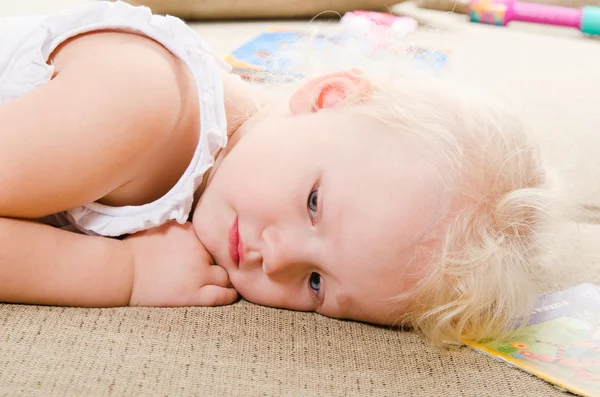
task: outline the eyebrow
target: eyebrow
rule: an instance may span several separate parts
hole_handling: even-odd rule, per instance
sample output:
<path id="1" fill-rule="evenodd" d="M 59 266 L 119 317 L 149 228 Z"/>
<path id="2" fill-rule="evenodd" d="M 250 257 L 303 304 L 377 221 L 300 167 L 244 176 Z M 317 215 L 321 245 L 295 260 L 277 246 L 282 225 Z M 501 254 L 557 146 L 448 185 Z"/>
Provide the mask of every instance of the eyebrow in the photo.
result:
<path id="1" fill-rule="evenodd" d="M 325 299 L 323 298 L 325 297 L 321 298 L 319 295 L 312 294 L 311 292 L 311 299 L 313 303 L 313 309 L 312 311 L 316 312 L 320 311 L 318 310 L 324 306 Z"/>
<path id="2" fill-rule="evenodd" d="M 337 309 L 336 316 L 334 317 L 344 318 L 348 318 L 351 313 L 351 308 L 356 306 L 354 298 L 350 295 L 340 292 L 342 283 L 342 278 L 329 271 L 326 274 L 330 280 L 332 277 L 338 288 L 329 287 L 324 295 L 323 301 L 317 309 L 325 307 L 325 300 L 329 302 L 333 301 L 333 308 Z M 336 208 L 336 205 L 331 206 L 332 202 L 331 197 L 326 201 L 322 199 L 325 197 L 323 187 L 324 185 L 331 186 L 331 183 L 323 183 L 324 179 L 327 182 L 329 178 L 321 174 L 318 179 L 319 193 L 319 206 L 318 223 L 324 225 L 336 225 L 340 226 L 340 223 L 331 218 L 336 212 L 334 209 L 332 212 L 331 208 Z M 328 232 L 331 236 L 331 226 L 325 228 Z M 326 222 L 324 214 L 328 215 Z M 338 210 L 340 207 L 338 204 L 337 206 Z M 339 215 L 340 211 L 336 211 Z"/>
<path id="3" fill-rule="evenodd" d="M 327 223 L 331 223 L 331 218 L 330 220 L 329 218 L 327 222 L 325 222 L 325 215 L 323 214 L 329 213 L 329 210 L 326 210 L 327 206 L 326 205 L 327 201 L 323 198 L 327 196 L 325 194 L 324 196 L 323 182 L 324 178 L 322 173 L 319 177 L 318 181 L 319 191 L 319 204 L 318 219 L 318 223 L 321 224 L 327 225 Z"/>
<path id="4" fill-rule="evenodd" d="M 341 293 L 337 292 L 333 297 L 334 302 L 336 303 L 336 307 L 338 311 L 338 316 L 336 317 L 343 318 L 349 318 L 350 308 L 354 306 L 354 299 L 349 295 Z"/>
<path id="5" fill-rule="evenodd" d="M 331 219 L 332 214 L 336 211 L 326 210 L 326 208 L 330 208 L 331 202 L 331 198 L 327 201 L 322 199 L 327 196 L 323 194 L 323 180 L 327 179 L 322 174 L 319 178 L 319 208 L 318 221 L 331 236 L 331 227 L 327 227 L 327 225 L 333 225 L 337 223 Z M 345 314 L 349 311 L 339 303 L 350 300 L 352 299 L 348 297 L 344 298 L 344 295 L 339 293 L 339 288 L 332 288 L 330 285 L 325 293 L 322 301 L 317 309 L 325 307 L 325 301 L 329 302 L 333 301 L 336 309 Z M 328 271 L 326 275 L 327 275 L 329 279 L 334 278 L 334 284 L 341 285 L 341 279 L 337 276 Z M 324 214 L 328 214 L 327 221 L 324 215 Z M 335 204 L 332 208 L 336 208 Z M 325 185 L 329 185 L 326 182 Z M 337 224 L 339 227 L 339 222 Z"/>
<path id="6" fill-rule="evenodd" d="M 318 189 L 318 203 L 317 220 L 317 224 L 319 224 L 323 221 L 324 217 L 323 215 L 325 207 L 324 205 L 323 196 L 323 182 L 322 184 L 323 179 L 323 175 L 321 173 L 317 179 L 316 187 L 317 185 Z"/>

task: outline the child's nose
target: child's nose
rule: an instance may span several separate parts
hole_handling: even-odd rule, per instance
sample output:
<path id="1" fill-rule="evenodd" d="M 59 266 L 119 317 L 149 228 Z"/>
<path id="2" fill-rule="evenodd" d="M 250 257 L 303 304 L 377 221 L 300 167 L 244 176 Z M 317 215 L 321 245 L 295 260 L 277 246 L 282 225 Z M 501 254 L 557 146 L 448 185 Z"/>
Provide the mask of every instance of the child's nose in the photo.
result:
<path id="1" fill-rule="evenodd" d="M 297 233 L 291 228 L 271 227 L 264 230 L 262 235 L 263 243 L 263 270 L 267 275 L 272 276 L 288 272 L 289 273 L 299 271 L 301 266 L 309 263 L 310 259 L 306 247 L 305 239 Z"/>

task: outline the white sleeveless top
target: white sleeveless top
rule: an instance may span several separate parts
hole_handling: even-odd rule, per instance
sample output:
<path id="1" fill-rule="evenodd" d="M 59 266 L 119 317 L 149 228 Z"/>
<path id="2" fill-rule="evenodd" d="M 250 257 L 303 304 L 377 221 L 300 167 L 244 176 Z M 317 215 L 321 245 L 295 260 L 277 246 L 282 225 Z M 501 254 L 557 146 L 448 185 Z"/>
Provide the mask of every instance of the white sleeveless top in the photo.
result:
<path id="1" fill-rule="evenodd" d="M 54 71 L 53 66 L 47 64 L 48 58 L 61 43 L 79 34 L 99 30 L 117 30 L 134 31 L 157 41 L 179 58 L 189 67 L 197 85 L 200 115 L 200 139 L 192 160 L 182 176 L 169 192 L 154 202 L 138 206 L 112 207 L 93 202 L 40 220 L 45 223 L 71 230 L 107 236 L 119 236 L 154 227 L 171 220 L 183 223 L 187 220 L 193 203 L 194 193 L 201 183 L 205 172 L 214 164 L 214 155 L 227 144 L 226 123 L 222 84 L 220 75 L 221 69 L 229 70 L 225 63 L 215 58 L 206 44 L 200 41 L 196 33 L 177 17 L 153 15 L 147 7 L 135 7 L 125 3 L 99 1 L 50 15 L 0 20 L 0 105 L 29 92 L 49 82 Z"/>

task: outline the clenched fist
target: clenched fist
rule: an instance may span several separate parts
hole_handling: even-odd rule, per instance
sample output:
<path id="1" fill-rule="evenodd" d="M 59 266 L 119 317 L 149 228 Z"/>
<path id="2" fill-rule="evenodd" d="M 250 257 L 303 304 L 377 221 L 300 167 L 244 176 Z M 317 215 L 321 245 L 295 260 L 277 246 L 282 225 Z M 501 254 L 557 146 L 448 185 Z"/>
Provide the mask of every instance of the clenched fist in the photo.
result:
<path id="1" fill-rule="evenodd" d="M 134 281 L 129 306 L 158 306 L 163 307 L 186 306 L 215 306 L 231 304 L 237 299 L 238 295 L 231 285 L 226 271 L 215 264 L 212 258 L 198 238 L 190 222 L 182 224 L 172 221 L 158 227 L 131 235 L 124 239 L 125 243 L 130 245 L 134 256 Z"/>

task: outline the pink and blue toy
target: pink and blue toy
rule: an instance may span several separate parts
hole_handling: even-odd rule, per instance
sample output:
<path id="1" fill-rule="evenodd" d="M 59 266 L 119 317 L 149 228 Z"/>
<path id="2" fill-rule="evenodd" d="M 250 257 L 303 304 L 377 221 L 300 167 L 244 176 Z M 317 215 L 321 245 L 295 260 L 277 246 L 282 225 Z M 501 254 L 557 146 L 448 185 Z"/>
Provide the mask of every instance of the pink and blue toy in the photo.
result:
<path id="1" fill-rule="evenodd" d="M 578 29 L 585 34 L 594 35 L 600 35 L 600 7 L 586 6 L 580 9 L 546 5 L 520 2 L 513 0 L 471 0 L 469 4 L 469 12 L 472 23 L 474 22 L 504 26 L 513 21 L 518 21 L 551 25 L 570 27 Z"/>

